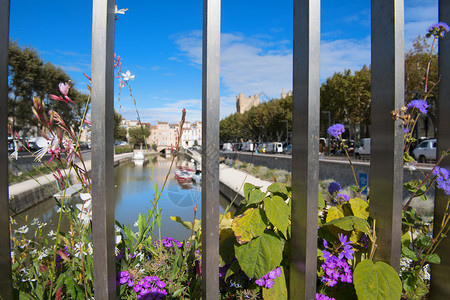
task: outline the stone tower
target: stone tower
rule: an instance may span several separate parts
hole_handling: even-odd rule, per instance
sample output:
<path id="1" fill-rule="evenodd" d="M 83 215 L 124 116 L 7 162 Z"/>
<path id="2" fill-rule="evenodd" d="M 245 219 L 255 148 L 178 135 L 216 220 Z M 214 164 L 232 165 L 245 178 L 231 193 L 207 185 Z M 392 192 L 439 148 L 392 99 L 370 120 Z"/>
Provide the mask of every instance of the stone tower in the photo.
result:
<path id="1" fill-rule="evenodd" d="M 240 93 L 236 98 L 236 105 L 237 113 L 241 114 L 250 109 L 251 107 L 259 105 L 260 101 L 260 97 L 258 94 L 252 95 L 254 96 L 245 97 L 244 93 Z"/>

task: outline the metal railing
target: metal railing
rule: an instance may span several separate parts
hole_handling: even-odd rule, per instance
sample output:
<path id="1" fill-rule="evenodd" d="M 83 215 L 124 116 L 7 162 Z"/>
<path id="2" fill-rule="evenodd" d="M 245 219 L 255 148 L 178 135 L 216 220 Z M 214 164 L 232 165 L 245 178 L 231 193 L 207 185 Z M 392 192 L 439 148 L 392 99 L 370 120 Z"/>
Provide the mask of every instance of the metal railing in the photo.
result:
<path id="1" fill-rule="evenodd" d="M 292 242 L 290 278 L 290 299 L 314 299 L 316 291 L 316 266 L 318 179 L 319 165 L 318 148 L 320 108 L 320 0 L 294 0 L 293 93 L 293 143 L 296 150 L 292 157 Z M 403 0 L 372 0 L 372 116 L 371 195 L 370 214 L 377 219 L 378 245 L 376 259 L 385 261 L 398 269 L 400 254 L 402 171 L 402 133 L 396 121 L 392 120 L 390 112 L 404 104 L 404 23 Z M 114 259 L 114 212 L 110 204 L 113 180 L 113 96 L 114 0 L 93 0 L 92 79 L 92 152 L 93 172 L 92 176 L 93 192 L 93 225 L 95 295 L 97 299 L 114 299 L 116 294 Z M 219 259 L 218 232 L 219 184 L 218 151 L 219 147 L 220 23 L 220 0 L 204 0 L 203 47 L 203 137 L 202 170 L 205 175 L 202 184 L 202 199 L 203 251 L 202 264 L 203 282 L 203 299 L 219 299 L 218 263 Z M 12 292 L 8 203 L 8 163 L 6 142 L 1 142 L 0 153 L 0 295 L 3 299 L 13 299 Z M 450 139 L 450 39 L 442 39 L 439 45 L 439 65 L 440 75 L 438 114 L 438 152 L 449 147 Z M 9 0 L 0 0 L 0 130 L 0 140 L 7 141 L 8 85 Z M 450 286 L 447 282 L 450 269 L 450 239 L 446 238 L 438 249 L 443 263 L 432 267 L 431 293 L 432 299 L 450 299 Z M 435 202 L 435 227 L 442 218 L 446 202 L 443 194 L 437 192 Z M 439 20 L 450 23 L 450 1 L 439 0 Z M 449 168 L 450 161 L 447 157 L 442 162 L 442 166 Z"/>

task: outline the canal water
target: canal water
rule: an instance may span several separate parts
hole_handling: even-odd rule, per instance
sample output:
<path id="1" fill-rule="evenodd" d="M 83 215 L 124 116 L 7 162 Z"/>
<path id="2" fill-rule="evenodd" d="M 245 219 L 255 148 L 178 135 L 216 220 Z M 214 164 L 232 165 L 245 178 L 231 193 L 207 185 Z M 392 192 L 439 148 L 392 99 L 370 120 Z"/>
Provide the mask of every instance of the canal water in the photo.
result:
<path id="1" fill-rule="evenodd" d="M 146 163 L 142 165 L 136 165 L 132 162 L 121 165 L 115 168 L 114 179 L 114 195 L 115 217 L 118 222 L 129 225 L 136 232 L 138 227 L 133 227 L 140 213 L 148 214 L 156 195 L 152 178 L 154 179 L 159 190 L 161 190 L 169 169 L 171 157 L 156 156 L 152 158 L 151 163 Z M 186 221 L 192 221 L 194 217 L 194 206 L 197 205 L 196 219 L 201 219 L 201 184 L 190 183 L 180 184 L 174 177 L 174 169 L 181 166 L 196 169 L 196 164 L 188 159 L 177 158 L 168 177 L 167 182 L 161 195 L 158 204 L 161 209 L 161 237 L 167 236 L 180 240 L 186 239 L 192 233 L 182 225 L 171 220 L 169 216 L 177 216 Z M 55 230 L 59 215 L 54 199 L 50 199 L 27 210 L 14 218 L 18 223 L 15 228 L 31 223 L 34 218 L 38 218 L 41 223 L 47 223 L 45 231 Z M 221 195 L 220 200 L 220 213 L 223 213 L 229 201 Z M 81 202 L 78 195 L 69 200 L 72 205 Z M 63 225 L 62 231 L 68 230 L 67 221 Z M 155 235 L 160 234 L 156 228 Z"/>

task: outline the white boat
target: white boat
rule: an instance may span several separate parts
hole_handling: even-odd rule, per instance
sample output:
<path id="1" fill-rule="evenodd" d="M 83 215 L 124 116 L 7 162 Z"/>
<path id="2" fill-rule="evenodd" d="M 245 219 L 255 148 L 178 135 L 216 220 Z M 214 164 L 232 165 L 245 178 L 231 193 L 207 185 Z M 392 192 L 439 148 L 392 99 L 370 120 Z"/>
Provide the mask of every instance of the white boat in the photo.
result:
<path id="1" fill-rule="evenodd" d="M 134 151 L 133 160 L 144 160 L 145 158 L 144 153 L 141 151 L 136 151 L 135 153 Z"/>

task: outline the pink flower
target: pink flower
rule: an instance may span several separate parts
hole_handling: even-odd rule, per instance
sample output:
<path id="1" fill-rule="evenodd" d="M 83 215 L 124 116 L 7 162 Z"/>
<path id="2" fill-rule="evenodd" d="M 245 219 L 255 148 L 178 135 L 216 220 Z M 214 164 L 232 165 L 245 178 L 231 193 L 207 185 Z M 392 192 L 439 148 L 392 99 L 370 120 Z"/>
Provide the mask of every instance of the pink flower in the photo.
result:
<path id="1" fill-rule="evenodd" d="M 70 84 L 66 82 L 67 83 L 59 83 L 59 89 L 61 93 L 65 96 L 67 96 L 70 86 Z"/>

